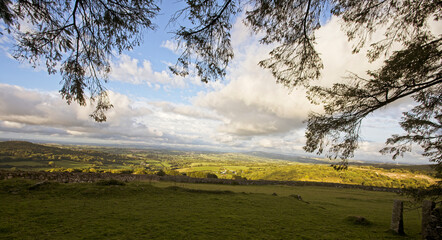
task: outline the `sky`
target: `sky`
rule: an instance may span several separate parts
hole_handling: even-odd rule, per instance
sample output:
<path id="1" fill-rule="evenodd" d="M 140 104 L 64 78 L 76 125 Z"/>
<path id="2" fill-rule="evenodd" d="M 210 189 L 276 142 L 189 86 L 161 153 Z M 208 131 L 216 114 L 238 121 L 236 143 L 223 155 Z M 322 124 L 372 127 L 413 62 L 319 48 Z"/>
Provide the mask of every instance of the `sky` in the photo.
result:
<path id="1" fill-rule="evenodd" d="M 107 121 L 103 123 L 94 122 L 89 116 L 94 110 L 90 103 L 85 107 L 74 104 L 68 105 L 59 94 L 61 78 L 60 74 L 48 75 L 44 65 L 34 68 L 25 62 L 21 63 L 11 57 L 13 41 L 6 35 L 0 36 L 0 139 L 45 141 L 54 142 L 60 141 L 87 144 L 102 144 L 160 148 L 235 152 L 260 151 L 292 155 L 317 156 L 303 152 L 305 123 L 309 112 L 321 112 L 321 107 L 309 103 L 303 89 L 288 89 L 277 83 L 269 71 L 258 66 L 259 61 L 266 58 L 272 46 L 259 44 L 257 36 L 252 35 L 242 22 L 241 16 L 234 20 L 232 32 L 232 41 L 235 57 L 229 66 L 225 79 L 205 84 L 193 76 L 184 78 L 173 75 L 168 69 L 169 65 L 174 64 L 180 52 L 171 32 L 171 25 L 167 26 L 167 21 L 176 8 L 166 4 L 161 15 L 156 18 L 157 30 L 146 32 L 143 43 L 131 51 L 116 55 L 111 60 L 112 69 L 106 86 L 114 108 L 107 112 Z M 319 84 L 327 86 L 340 81 L 350 72 L 362 75 L 369 69 L 374 70 L 381 66 L 382 60 L 369 63 L 363 50 L 358 54 L 351 54 L 352 43 L 348 43 L 345 34 L 341 31 L 339 18 L 333 17 L 316 33 L 317 41 L 316 48 L 321 55 L 324 66 Z M 363 121 L 361 132 L 361 144 L 353 159 L 362 160 L 374 160 L 395 163 L 390 157 L 379 153 L 389 135 L 403 133 L 398 124 L 402 113 L 413 106 L 411 99 L 403 99 L 372 114 Z M 395 161 L 401 163 L 427 164 L 428 160 L 421 156 L 422 150 L 414 145 L 413 151 Z"/>

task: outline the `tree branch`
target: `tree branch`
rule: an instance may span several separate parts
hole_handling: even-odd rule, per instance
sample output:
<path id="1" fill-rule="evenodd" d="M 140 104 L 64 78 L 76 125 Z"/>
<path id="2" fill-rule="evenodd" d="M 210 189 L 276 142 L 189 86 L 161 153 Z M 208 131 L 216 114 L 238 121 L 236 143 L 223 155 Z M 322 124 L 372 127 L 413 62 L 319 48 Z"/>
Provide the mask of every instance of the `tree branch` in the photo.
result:
<path id="1" fill-rule="evenodd" d="M 307 20 L 309 12 L 310 12 L 311 0 L 308 0 L 308 3 L 305 15 L 303 22 L 303 30 L 304 36 L 307 40 L 307 42 L 311 42 L 308 40 L 310 40 L 307 33 Z"/>
<path id="2" fill-rule="evenodd" d="M 218 20 L 226 9 L 227 9 L 228 5 L 233 1 L 231 0 L 227 0 L 225 4 L 218 14 L 217 15 L 210 23 L 203 27 L 197 30 L 187 33 L 189 35 L 197 34 L 198 33 L 205 30 L 210 27 L 214 25 Z"/>

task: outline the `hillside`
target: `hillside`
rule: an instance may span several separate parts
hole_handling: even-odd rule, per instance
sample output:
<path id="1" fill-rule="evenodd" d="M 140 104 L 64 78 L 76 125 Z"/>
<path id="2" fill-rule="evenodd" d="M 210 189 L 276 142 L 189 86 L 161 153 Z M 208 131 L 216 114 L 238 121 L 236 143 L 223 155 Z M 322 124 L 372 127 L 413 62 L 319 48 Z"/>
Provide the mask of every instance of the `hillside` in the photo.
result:
<path id="1" fill-rule="evenodd" d="M 145 149 L 117 148 L 93 146 L 45 145 L 16 141 L 14 142 L 0 142 L 0 169 L 11 169 L 41 171 L 68 171 L 126 173 L 141 174 L 159 174 L 160 171 L 168 175 L 186 175 L 190 177 L 201 178 L 213 177 L 228 179 L 270 180 L 287 181 L 307 181 L 336 183 L 398 188 L 403 187 L 427 187 L 439 180 L 434 178 L 435 172 L 427 167 L 421 166 L 389 165 L 363 164 L 351 165 L 347 171 L 336 171 L 327 164 L 321 161 L 300 157 L 293 157 L 277 154 L 269 154 L 260 152 L 244 153 L 226 153 L 191 151 L 184 151 Z"/>
<path id="2" fill-rule="evenodd" d="M 327 160 L 323 160 L 305 157 L 297 156 L 291 156 L 283 154 L 271 153 L 256 151 L 252 152 L 246 152 L 245 154 L 253 156 L 261 157 L 271 159 L 280 160 L 284 160 L 292 162 L 303 163 L 323 164 L 325 164 L 329 162 Z"/>
<path id="3" fill-rule="evenodd" d="M 66 147 L 60 147 L 37 144 L 23 141 L 7 141 L 5 142 L 0 142 L 0 168 L 7 168 L 14 167 L 40 170 L 52 167 L 57 165 L 70 167 L 74 166 L 79 167 L 85 164 L 84 167 L 96 165 L 113 164 L 118 163 L 122 164 L 125 161 L 131 159 L 126 156 L 122 155 L 103 152 L 90 149 L 80 150 L 73 149 Z"/>

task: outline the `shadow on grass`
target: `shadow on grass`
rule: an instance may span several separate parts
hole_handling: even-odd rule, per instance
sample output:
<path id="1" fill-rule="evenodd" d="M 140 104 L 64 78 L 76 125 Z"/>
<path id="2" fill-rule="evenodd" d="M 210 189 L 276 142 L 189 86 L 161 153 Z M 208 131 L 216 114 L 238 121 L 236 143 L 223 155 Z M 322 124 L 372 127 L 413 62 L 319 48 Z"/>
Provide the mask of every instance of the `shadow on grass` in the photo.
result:
<path id="1" fill-rule="evenodd" d="M 166 187 L 166 189 L 173 190 L 173 191 L 177 191 L 193 193 L 214 194 L 234 194 L 234 192 L 233 191 L 223 190 L 208 190 L 192 189 L 184 188 L 176 186 L 168 186 L 170 187 Z"/>

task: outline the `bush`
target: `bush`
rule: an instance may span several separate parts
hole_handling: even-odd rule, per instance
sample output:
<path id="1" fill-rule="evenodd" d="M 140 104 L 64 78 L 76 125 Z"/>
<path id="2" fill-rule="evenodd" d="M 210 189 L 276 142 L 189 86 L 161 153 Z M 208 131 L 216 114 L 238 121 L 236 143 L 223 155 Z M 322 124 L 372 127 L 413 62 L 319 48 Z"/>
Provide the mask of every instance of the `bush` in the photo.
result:
<path id="1" fill-rule="evenodd" d="M 165 176 L 166 174 L 162 169 L 160 170 L 155 174 L 158 176 Z"/>
<path id="2" fill-rule="evenodd" d="M 218 178 L 216 174 L 211 173 L 207 173 L 207 178 L 211 178 L 216 179 Z"/>

